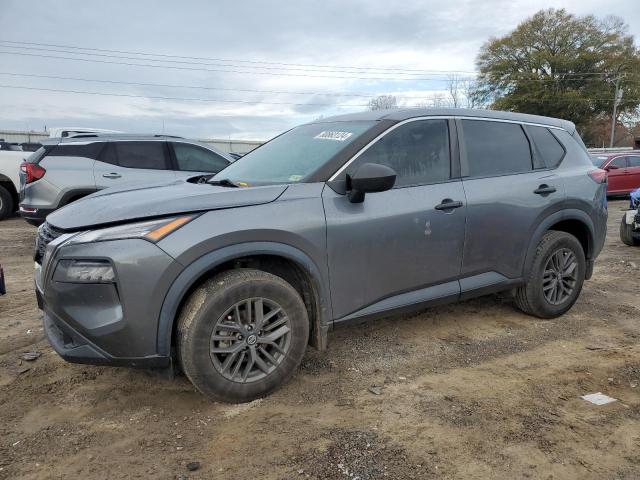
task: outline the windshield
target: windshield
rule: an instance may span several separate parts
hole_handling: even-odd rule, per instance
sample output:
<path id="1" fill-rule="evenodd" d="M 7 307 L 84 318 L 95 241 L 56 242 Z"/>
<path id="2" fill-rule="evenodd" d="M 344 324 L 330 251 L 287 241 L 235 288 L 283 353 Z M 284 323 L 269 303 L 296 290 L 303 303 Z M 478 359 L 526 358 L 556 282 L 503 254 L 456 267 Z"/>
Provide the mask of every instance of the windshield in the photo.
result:
<path id="1" fill-rule="evenodd" d="M 597 167 L 600 167 L 608 158 L 607 156 L 597 155 L 592 155 L 591 158 L 593 165 Z"/>
<path id="2" fill-rule="evenodd" d="M 303 125 L 286 132 L 234 162 L 213 177 L 210 181 L 229 180 L 241 186 L 245 186 L 284 183 L 298 183 L 317 170 L 334 156 L 375 124 L 376 122 L 352 121 L 350 122 L 332 122 Z"/>

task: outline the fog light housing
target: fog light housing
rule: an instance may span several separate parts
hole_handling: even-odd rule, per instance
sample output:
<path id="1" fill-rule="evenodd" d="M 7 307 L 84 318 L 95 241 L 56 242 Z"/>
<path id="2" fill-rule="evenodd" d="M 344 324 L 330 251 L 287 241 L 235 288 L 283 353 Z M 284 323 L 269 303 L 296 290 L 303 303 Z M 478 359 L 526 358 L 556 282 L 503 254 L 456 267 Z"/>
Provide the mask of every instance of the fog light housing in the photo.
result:
<path id="1" fill-rule="evenodd" d="M 69 283 L 115 283 L 115 272 L 110 262 L 106 260 L 90 260 L 68 259 L 63 259 L 58 262 L 54 275 L 53 280 L 58 282 Z"/>

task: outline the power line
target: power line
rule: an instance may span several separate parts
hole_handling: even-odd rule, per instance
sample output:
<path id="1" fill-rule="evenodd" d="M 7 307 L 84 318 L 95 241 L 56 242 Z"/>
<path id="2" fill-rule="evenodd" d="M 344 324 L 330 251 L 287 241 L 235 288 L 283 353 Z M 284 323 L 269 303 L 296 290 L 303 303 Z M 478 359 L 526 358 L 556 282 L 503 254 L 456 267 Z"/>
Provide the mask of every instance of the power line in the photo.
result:
<path id="1" fill-rule="evenodd" d="M 156 96 L 146 95 L 126 94 L 103 92 L 56 89 L 51 88 L 8 85 L 0 84 L 0 88 L 8 88 L 61 93 L 81 94 L 107 96 L 150 99 L 205 102 L 220 103 L 233 103 L 259 105 L 263 104 L 268 105 L 314 106 L 347 107 L 368 107 L 368 104 L 342 104 L 318 103 L 271 102 L 215 99 L 180 97 Z M 612 98 L 601 98 L 577 99 L 562 99 L 564 98 L 550 100 L 534 98 L 523 100 L 527 102 L 546 103 L 557 103 L 561 102 L 568 103 L 584 102 L 603 101 L 613 101 Z M 430 99 L 435 103 L 438 99 Z"/>
<path id="2" fill-rule="evenodd" d="M 316 75 L 296 73 L 268 72 L 242 71 L 237 70 L 217 69 L 194 67 L 146 64 L 130 62 L 121 62 L 110 60 L 105 60 L 81 58 L 39 54 L 22 52 L 16 52 L 0 51 L 0 54 L 34 57 L 52 59 L 59 59 L 95 63 L 110 64 L 156 68 L 180 70 L 231 73 L 250 75 L 260 75 L 294 77 L 321 78 L 348 79 L 373 80 L 396 81 L 442 81 L 447 79 L 439 78 L 398 78 L 376 77 L 339 76 L 329 75 Z"/>
<path id="3" fill-rule="evenodd" d="M 5 72 L 0 72 L 0 75 L 19 77 L 24 77 L 50 79 L 78 81 L 83 82 L 114 84 L 137 86 L 144 86 L 170 88 L 180 88 L 235 92 L 298 95 L 328 96 L 343 97 L 374 98 L 378 97 L 378 95 L 352 93 L 326 92 L 311 92 L 272 90 L 244 89 L 217 87 L 198 86 L 192 85 L 165 84 L 108 80 L 60 76 Z M 391 92 L 390 95 L 396 95 L 400 96 L 404 99 L 421 99 L 426 100 L 430 97 L 425 97 L 403 96 L 401 92 Z M 448 90 L 436 90 L 444 93 Z"/>
<path id="4" fill-rule="evenodd" d="M 89 56 L 130 60 L 138 60 L 157 62 L 207 66 L 219 67 L 260 69 L 269 71 L 274 70 L 301 71 L 311 73 L 335 73 L 358 74 L 393 75 L 415 76 L 426 73 L 412 73 L 400 71 L 371 71 L 355 72 L 343 69 L 335 70 L 336 69 L 315 70 L 311 70 L 307 67 L 302 68 L 298 67 L 282 67 L 258 65 L 238 65 L 239 61 L 228 60 L 229 63 L 208 63 L 179 60 L 168 60 L 152 58 L 143 58 L 121 55 L 117 55 L 101 53 L 76 52 L 68 50 L 64 50 L 53 48 L 31 47 L 0 45 L 5 48 L 9 48 L 50 52 Z"/>
<path id="5" fill-rule="evenodd" d="M 285 72 L 260 72 L 180 67 L 169 65 L 144 64 L 124 62 L 104 61 L 93 59 L 48 55 L 10 51 L 2 51 L 3 54 L 21 55 L 100 63 L 106 63 L 157 68 L 163 68 L 210 71 L 228 73 L 255 74 L 285 76 L 298 76 L 305 77 L 347 79 L 378 80 L 394 81 L 398 80 L 431 81 L 446 81 L 450 78 L 438 77 L 414 77 L 420 73 L 428 75 L 429 71 L 378 68 L 366 67 L 340 67 L 338 68 L 369 69 L 374 71 L 352 72 L 344 70 L 308 70 L 304 68 L 286 68 L 307 73 L 300 74 Z M 4 45 L 0 45 L 6 48 L 13 48 L 79 55 L 151 62 L 159 63 L 168 62 L 189 65 L 272 70 L 283 69 L 279 67 L 254 66 L 248 65 L 236 65 L 240 62 L 250 62 L 243 60 L 223 60 L 232 63 L 218 64 L 132 57 L 127 56 L 53 49 L 38 47 L 28 47 Z M 528 78 L 531 73 L 523 72 L 507 74 L 509 78 L 521 81 L 555 82 L 562 81 L 583 81 L 585 78 L 567 78 L 565 77 L 608 76 L 608 72 L 556 72 L 561 78 Z M 392 75 L 415 76 L 410 78 L 338 76 L 332 75 L 312 75 L 319 73 L 333 73 L 349 73 L 369 75 Z M 179 57 L 174 55 L 152 54 L 132 52 L 137 55 L 149 55 L 179 58 L 205 58 L 203 57 Z M 429 73 L 433 75 L 458 74 L 462 71 L 432 71 Z M 476 77 L 456 77 L 457 81 L 474 80 Z M 34 44 L 27 42 L 10 42 L 0 40 L 0 43 L 23 43 Z M 68 46 L 64 48 L 84 49 L 84 47 L 77 47 Z M 100 51 L 112 51 L 104 49 L 86 49 Z M 375 70 L 389 70 L 382 72 L 375 72 Z M 475 75 L 480 72 L 466 72 Z M 125 52 L 123 51 L 112 50 L 116 52 Z"/>
<path id="6" fill-rule="evenodd" d="M 478 72 L 472 71 L 424 70 L 384 67 L 371 67 L 315 64 L 292 63 L 235 59 L 185 56 L 134 51 L 104 49 L 66 45 L 43 43 L 0 40 L 0 43 L 6 43 L 41 46 L 60 48 L 66 48 L 92 51 L 138 55 L 172 58 L 178 58 L 194 60 L 217 61 L 256 64 L 303 67 L 322 68 L 334 68 L 364 70 L 374 70 L 398 72 L 427 73 L 446 74 L 460 73 L 465 74 L 474 74 Z"/>
<path id="7" fill-rule="evenodd" d="M 84 94 L 91 95 L 110 96 L 134 98 L 153 99 L 167 100 L 186 101 L 208 102 L 217 103 L 233 103 L 259 105 L 263 104 L 268 105 L 310 106 L 352 107 L 367 107 L 369 104 L 343 104 L 321 103 L 306 103 L 284 102 L 251 101 L 241 100 L 231 100 L 183 97 L 172 97 L 166 96 L 144 95 L 103 92 L 59 89 L 40 87 L 19 86 L 15 85 L 4 85 L 0 84 L 0 88 L 8 88 L 41 91 L 61 93 Z"/>

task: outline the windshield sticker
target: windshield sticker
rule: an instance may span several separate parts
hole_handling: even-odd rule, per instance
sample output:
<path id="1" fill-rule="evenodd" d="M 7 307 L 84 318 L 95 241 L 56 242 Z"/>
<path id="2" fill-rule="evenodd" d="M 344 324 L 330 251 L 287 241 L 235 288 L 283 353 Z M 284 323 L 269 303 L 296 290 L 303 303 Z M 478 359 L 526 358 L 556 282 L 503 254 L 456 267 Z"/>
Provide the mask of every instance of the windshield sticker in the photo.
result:
<path id="1" fill-rule="evenodd" d="M 346 140 L 353 135 L 351 132 L 335 131 L 324 131 L 313 137 L 316 139 L 322 139 L 338 141 L 342 142 Z"/>

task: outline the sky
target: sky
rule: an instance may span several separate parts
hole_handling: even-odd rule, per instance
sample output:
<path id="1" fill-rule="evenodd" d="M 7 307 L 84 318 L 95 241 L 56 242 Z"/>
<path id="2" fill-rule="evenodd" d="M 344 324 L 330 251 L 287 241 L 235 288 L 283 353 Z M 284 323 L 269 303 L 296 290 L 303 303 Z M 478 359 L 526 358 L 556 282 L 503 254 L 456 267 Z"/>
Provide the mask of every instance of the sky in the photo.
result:
<path id="1" fill-rule="evenodd" d="M 628 24 L 630 33 L 640 40 L 640 11 L 635 0 L 576 0 L 531 2 L 523 0 L 461 0 L 457 1 L 405 0 L 398 2 L 371 0 L 273 1 L 249 0 L 183 1 L 112 0 L 101 2 L 68 0 L 0 0 L 0 129 L 35 130 L 64 126 L 105 128 L 135 133 L 163 133 L 201 139 L 210 138 L 266 140 L 296 125 L 322 117 L 363 110 L 374 95 L 393 94 L 403 106 L 429 105 L 446 94 L 447 78 L 454 75 L 463 80 L 473 78 L 477 51 L 489 38 L 503 36 L 541 8 L 565 8 L 576 15 L 619 16 Z"/>

